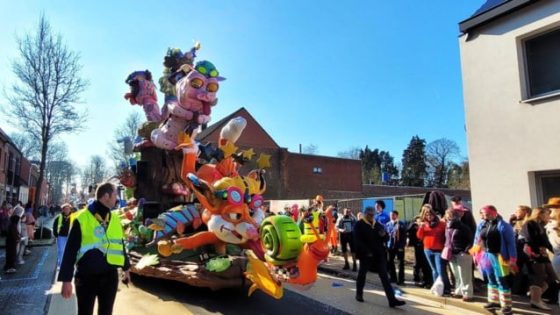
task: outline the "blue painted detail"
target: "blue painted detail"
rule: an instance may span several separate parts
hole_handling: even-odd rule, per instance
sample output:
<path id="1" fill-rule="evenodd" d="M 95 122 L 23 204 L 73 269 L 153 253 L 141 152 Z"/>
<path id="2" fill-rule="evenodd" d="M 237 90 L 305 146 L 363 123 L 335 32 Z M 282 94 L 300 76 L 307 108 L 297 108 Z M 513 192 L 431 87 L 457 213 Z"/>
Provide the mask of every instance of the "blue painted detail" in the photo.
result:
<path id="1" fill-rule="evenodd" d="M 105 229 L 101 226 L 97 226 L 94 231 L 95 236 L 99 238 L 100 238 L 104 237 L 105 233 Z"/>

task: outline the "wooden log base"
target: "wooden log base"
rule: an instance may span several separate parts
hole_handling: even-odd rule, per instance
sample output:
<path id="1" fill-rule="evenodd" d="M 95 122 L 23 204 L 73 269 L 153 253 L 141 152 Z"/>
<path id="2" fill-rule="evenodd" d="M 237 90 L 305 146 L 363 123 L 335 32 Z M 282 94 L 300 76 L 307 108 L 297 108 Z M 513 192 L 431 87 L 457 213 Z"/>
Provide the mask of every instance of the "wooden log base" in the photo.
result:
<path id="1" fill-rule="evenodd" d="M 130 272 L 138 275 L 182 282 L 192 286 L 209 288 L 212 290 L 217 290 L 225 288 L 243 287 L 251 282 L 245 279 L 244 273 L 246 269 L 247 262 L 247 258 L 242 256 L 230 256 L 232 263 L 231 267 L 227 270 L 223 272 L 211 272 L 206 270 L 204 266 L 196 262 L 179 260 L 168 259 L 160 257 L 160 263 L 155 266 L 147 266 L 142 269 L 134 268 L 138 261 L 142 258 L 142 254 L 134 251 L 130 251 L 129 255 L 131 266 Z"/>

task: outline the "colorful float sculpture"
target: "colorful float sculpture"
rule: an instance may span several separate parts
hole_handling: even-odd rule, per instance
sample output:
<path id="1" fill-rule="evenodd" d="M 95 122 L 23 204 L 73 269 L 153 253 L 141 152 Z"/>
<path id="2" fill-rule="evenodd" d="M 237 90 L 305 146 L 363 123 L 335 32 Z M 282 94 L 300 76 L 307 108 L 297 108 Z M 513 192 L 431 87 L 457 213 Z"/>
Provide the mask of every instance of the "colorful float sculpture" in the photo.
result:
<path id="1" fill-rule="evenodd" d="M 233 118 L 222 128 L 217 146 L 197 143 L 195 139 L 197 127 L 210 121 L 211 107 L 217 104 L 216 93 L 222 80 L 215 66 L 209 61 L 194 62 L 195 52 L 200 48 L 198 44 L 185 54 L 177 49 L 169 49 L 165 60 L 164 76 L 160 80 L 161 89 L 165 94 L 165 102 L 160 115 L 150 71 L 136 71 L 126 79 L 132 90 L 126 97 L 133 104 L 143 105 L 148 121 L 157 122 L 148 140 L 152 145 L 143 147 L 152 150 L 162 150 L 166 155 L 181 154 L 180 179 L 195 200 L 180 204 L 154 217 L 148 217 L 144 209 L 149 202 L 136 196 L 140 200 L 135 208 L 126 210 L 123 214 L 133 264 L 131 270 L 139 274 L 182 281 L 194 285 L 218 288 L 243 285 L 242 276 L 252 282 L 248 295 L 259 289 L 277 299 L 282 298 L 284 282 L 306 288 L 317 280 L 317 267 L 329 255 L 328 238 L 333 226 L 321 223 L 332 221 L 331 209 L 322 210 L 322 198 L 317 197 L 303 217 L 303 230 L 291 216 L 274 216 L 266 218 L 262 208 L 266 189 L 266 168 L 270 166 L 270 156 L 262 153 L 256 161 L 256 167 L 242 174 L 239 167 L 253 162 L 254 149 L 238 151 L 236 143 L 248 123 L 241 117 Z M 130 171 L 123 171 L 121 177 L 130 189 L 136 183 L 147 180 L 138 172 L 132 181 Z"/>

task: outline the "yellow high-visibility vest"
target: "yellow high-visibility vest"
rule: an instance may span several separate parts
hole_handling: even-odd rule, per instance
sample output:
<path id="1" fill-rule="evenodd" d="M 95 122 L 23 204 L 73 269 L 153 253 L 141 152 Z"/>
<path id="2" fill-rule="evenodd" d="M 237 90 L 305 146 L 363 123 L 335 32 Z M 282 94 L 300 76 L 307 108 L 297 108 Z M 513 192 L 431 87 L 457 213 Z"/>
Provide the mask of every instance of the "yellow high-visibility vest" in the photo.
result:
<path id="1" fill-rule="evenodd" d="M 89 210 L 84 210 L 79 212 L 75 218 L 80 224 L 82 238 L 81 241 L 81 245 L 78 253 L 77 262 L 88 250 L 97 249 L 104 253 L 109 264 L 119 266 L 124 266 L 125 259 L 123 249 L 123 239 L 124 235 L 119 216 L 114 215 L 110 215 L 110 219 L 107 228 L 103 228 L 98 221 Z"/>

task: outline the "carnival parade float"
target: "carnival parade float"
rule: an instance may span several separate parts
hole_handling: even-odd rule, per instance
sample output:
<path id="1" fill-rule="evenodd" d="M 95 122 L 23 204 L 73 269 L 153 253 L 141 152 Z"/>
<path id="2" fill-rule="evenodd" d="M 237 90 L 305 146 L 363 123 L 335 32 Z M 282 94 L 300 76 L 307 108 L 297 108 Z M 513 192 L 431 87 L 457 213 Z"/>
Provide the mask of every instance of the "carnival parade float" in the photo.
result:
<path id="1" fill-rule="evenodd" d="M 195 139 L 200 126 L 210 122 L 212 109 L 218 102 L 217 94 L 220 84 L 225 78 L 221 77 L 216 66 L 211 61 L 195 61 L 200 45 L 196 44 L 187 53 L 175 48 L 168 50 L 164 60 L 164 70 L 159 82 L 161 92 L 166 96 L 160 111 L 154 80 L 150 71 L 135 71 L 125 79 L 131 90 L 124 96 L 131 104 L 142 106 L 148 121 L 140 128 L 136 142 L 125 141 L 125 147 L 132 158 L 130 163 L 121 168 L 120 179 L 128 197 L 133 197 L 139 202 L 119 210 L 126 233 L 126 240 L 131 259 L 131 272 L 141 275 L 184 282 L 190 285 L 214 289 L 249 286 L 249 295 L 258 289 L 278 300 L 283 296 L 283 284 L 288 283 L 304 288 L 313 285 L 317 277 L 317 265 L 329 256 L 328 237 L 333 227 L 321 222 L 333 222 L 330 208 L 325 211 L 318 205 L 302 213 L 301 228 L 291 216 L 278 215 L 266 217 L 263 208 L 263 195 L 266 190 L 266 168 L 270 166 L 269 156 L 262 154 L 256 159 L 253 149 L 240 150 L 235 146 L 247 123 L 243 117 L 232 118 L 221 130 L 218 144 L 198 143 Z M 256 166 L 247 171 L 241 172 L 241 165 Z"/>

